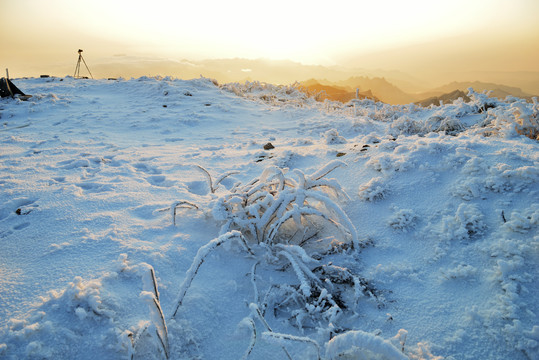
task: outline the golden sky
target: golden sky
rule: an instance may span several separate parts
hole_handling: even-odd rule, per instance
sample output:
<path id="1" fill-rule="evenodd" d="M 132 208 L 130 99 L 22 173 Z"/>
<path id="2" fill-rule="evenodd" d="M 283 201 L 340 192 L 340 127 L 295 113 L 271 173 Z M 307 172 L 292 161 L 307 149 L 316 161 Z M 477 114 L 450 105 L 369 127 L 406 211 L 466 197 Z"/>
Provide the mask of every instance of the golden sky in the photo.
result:
<path id="1" fill-rule="evenodd" d="M 256 0 L 144 0 L 0 0 L 2 18 L 0 36 L 2 46 L 0 65 L 22 72 L 25 66 L 35 68 L 63 64 L 72 66 L 76 61 L 78 48 L 84 49 L 84 57 L 94 63 L 116 55 L 147 56 L 178 59 L 233 58 L 249 58 L 286 59 L 307 64 L 336 65 L 416 71 L 449 67 L 453 70 L 524 71 L 539 71 L 539 0 L 355 0 L 351 1 L 283 0 L 260 1 Z"/>

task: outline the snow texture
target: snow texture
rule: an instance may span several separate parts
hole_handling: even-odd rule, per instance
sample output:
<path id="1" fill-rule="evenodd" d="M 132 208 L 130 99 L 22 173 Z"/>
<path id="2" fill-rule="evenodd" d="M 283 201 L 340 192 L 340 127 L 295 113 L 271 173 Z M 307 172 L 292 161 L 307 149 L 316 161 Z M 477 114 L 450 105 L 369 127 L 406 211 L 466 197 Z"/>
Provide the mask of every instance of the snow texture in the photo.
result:
<path id="1" fill-rule="evenodd" d="M 514 98 L 496 99 L 469 89 L 470 101 L 423 108 L 415 104 L 393 106 L 370 100 L 356 100 L 348 104 L 318 102 L 302 93 L 297 85 L 279 86 L 257 82 L 223 84 L 203 78 L 186 81 L 168 77 L 109 80 L 87 80 L 70 78 L 13 79 L 24 92 L 33 95 L 28 101 L 7 98 L 0 100 L 0 359 L 283 359 L 352 358 L 387 359 L 539 359 L 539 285 L 539 183 L 538 102 Z"/>

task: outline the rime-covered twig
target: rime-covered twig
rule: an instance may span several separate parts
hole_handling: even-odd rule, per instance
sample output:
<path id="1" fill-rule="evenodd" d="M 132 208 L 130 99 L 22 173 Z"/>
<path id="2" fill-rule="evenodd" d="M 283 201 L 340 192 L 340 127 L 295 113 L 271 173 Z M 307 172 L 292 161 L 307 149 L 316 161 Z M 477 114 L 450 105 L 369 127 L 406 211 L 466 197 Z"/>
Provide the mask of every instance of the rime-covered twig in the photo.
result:
<path id="1" fill-rule="evenodd" d="M 289 195 L 291 194 L 284 194 L 280 193 L 278 197 L 264 213 L 258 222 L 259 234 L 258 243 L 263 242 L 263 237 L 266 232 L 267 227 L 272 223 L 277 216 L 278 211 L 282 208 L 286 208 L 286 206 L 292 202 L 294 198 Z"/>
<path id="2" fill-rule="evenodd" d="M 169 352 L 168 331 L 162 309 L 158 300 L 154 298 L 153 302 L 156 309 L 158 313 L 160 321 L 160 327 L 156 327 L 156 333 L 161 343 L 167 359 L 169 358 Z"/>
<path id="3" fill-rule="evenodd" d="M 339 160 L 333 160 L 317 171 L 309 176 L 310 181 L 311 180 L 318 180 L 322 178 L 334 170 L 339 167 L 345 167 L 348 165 L 344 162 Z"/>
<path id="4" fill-rule="evenodd" d="M 285 252 L 290 253 L 295 260 L 297 265 L 305 275 L 306 275 L 312 280 L 320 287 L 322 286 L 320 279 L 315 275 L 313 273 L 305 264 L 305 262 L 314 262 L 317 261 L 307 255 L 304 249 L 296 245 L 292 245 L 276 244 L 276 248 L 277 247 L 281 249 Z"/>
<path id="5" fill-rule="evenodd" d="M 129 356 L 131 360 L 133 360 L 136 352 L 136 347 L 139 341 L 142 336 L 146 331 L 150 324 L 148 321 L 142 328 L 140 331 L 135 331 L 135 332 L 131 337 L 131 349 L 128 350 L 128 356 Z"/>
<path id="6" fill-rule="evenodd" d="M 228 177 L 232 175 L 240 173 L 238 171 L 234 171 L 228 172 L 219 176 L 215 182 L 216 183 L 213 182 L 211 174 L 204 168 L 202 166 L 198 165 L 193 165 L 197 168 L 206 176 L 208 183 L 208 185 L 212 194 L 217 190 L 217 188 L 222 181 Z"/>
<path id="7" fill-rule="evenodd" d="M 274 289 L 278 286 L 274 284 L 272 284 L 267 290 L 264 296 L 263 302 L 261 304 L 261 309 L 262 307 L 261 314 L 264 315 L 267 308 L 268 307 L 269 297 L 273 289 Z"/>
<path id="8" fill-rule="evenodd" d="M 155 327 L 155 333 L 159 341 L 167 359 L 169 358 L 169 353 L 168 332 L 165 319 L 161 308 L 160 303 L 155 296 L 153 292 L 145 291 L 141 291 L 141 297 L 147 302 L 150 309 L 150 312 L 153 325 L 151 328 Z M 145 331 L 149 328 L 147 328 L 143 331 Z"/>
<path id="9" fill-rule="evenodd" d="M 257 337 L 256 326 L 252 318 L 250 317 L 245 317 L 240 323 L 240 325 L 247 327 L 251 330 L 251 337 L 248 349 L 247 349 L 242 358 L 244 360 L 248 358 L 254 347 L 256 342 Z"/>
<path id="10" fill-rule="evenodd" d="M 248 252 L 249 254 L 254 256 L 254 254 L 253 252 L 247 243 L 247 242 L 244 236 L 239 231 L 239 236 L 234 238 L 237 240 L 239 240 L 240 245 L 242 246 L 244 250 Z"/>
<path id="11" fill-rule="evenodd" d="M 274 332 L 266 321 L 257 305 L 253 303 L 252 302 L 249 306 L 249 307 L 252 312 L 260 321 L 264 326 L 268 332 Z M 287 356 L 289 360 L 292 360 L 291 356 L 284 346 L 281 345 L 281 347 Z"/>
<path id="12" fill-rule="evenodd" d="M 211 175 L 210 174 L 206 169 L 199 165 L 193 165 L 197 168 L 206 176 L 210 190 L 211 193 L 214 193 L 214 189 Z"/>
<path id="13" fill-rule="evenodd" d="M 230 171 L 218 177 L 214 185 L 214 187 L 212 193 L 214 193 L 220 183 L 228 177 L 232 175 L 239 174 L 239 172 L 237 171 Z"/>
<path id="14" fill-rule="evenodd" d="M 280 191 L 284 190 L 285 184 L 285 177 L 282 169 L 281 169 L 276 166 L 268 166 L 262 173 L 259 179 L 260 183 L 262 184 L 266 183 L 274 178 L 278 178 L 278 185 L 277 189 Z"/>
<path id="15" fill-rule="evenodd" d="M 151 275 L 153 289 L 156 300 L 159 301 L 159 294 L 156 277 L 155 276 L 155 272 L 153 268 L 154 267 L 150 267 L 150 277 Z"/>
<path id="16" fill-rule="evenodd" d="M 323 195 L 318 192 L 309 192 L 309 196 L 324 203 L 328 207 L 335 212 L 348 227 L 348 229 L 352 238 L 352 244 L 355 250 L 358 251 L 360 247 L 359 248 L 359 243 L 355 227 L 352 223 L 349 218 L 343 210 L 326 196 Z"/>
<path id="17" fill-rule="evenodd" d="M 408 332 L 404 329 L 400 329 L 397 334 L 393 339 L 398 340 L 401 346 L 401 350 L 404 354 L 405 350 L 405 346 Z"/>
<path id="18" fill-rule="evenodd" d="M 188 201 L 177 201 L 173 203 L 170 209 L 173 220 L 173 225 L 176 226 L 176 215 L 177 209 L 178 207 L 182 207 L 193 208 L 198 210 L 198 206 L 195 204 Z"/>
<path id="19" fill-rule="evenodd" d="M 340 185 L 336 179 L 321 179 L 314 181 L 308 181 L 306 186 L 306 190 L 311 190 L 317 188 L 322 188 L 327 189 L 332 191 L 337 198 L 340 195 L 344 197 L 345 200 L 350 200 L 350 198 L 346 192 L 342 189 Z"/>
<path id="20" fill-rule="evenodd" d="M 319 216 L 323 218 L 328 221 L 335 223 L 327 215 L 316 209 L 312 207 L 306 206 L 300 208 L 295 204 L 293 204 L 292 209 L 287 211 L 281 216 L 280 216 L 278 221 L 272 225 L 267 238 L 267 242 L 271 243 L 277 234 L 281 226 L 289 219 L 293 219 L 296 224 L 298 228 L 301 228 L 301 217 L 304 217 L 308 215 L 314 215 Z"/>
<path id="21" fill-rule="evenodd" d="M 232 231 L 218 237 L 218 238 L 212 240 L 207 244 L 201 247 L 198 251 L 190 267 L 187 271 L 186 276 L 184 280 L 180 286 L 180 289 L 176 307 L 172 316 L 174 319 L 179 308 L 182 304 L 185 296 L 190 286 L 200 267 L 204 261 L 205 257 L 213 250 L 225 242 L 232 239 L 242 239 L 243 237 L 239 231 Z"/>
<path id="22" fill-rule="evenodd" d="M 258 290 L 256 282 L 256 268 L 259 263 L 258 260 L 253 266 L 251 272 L 251 282 L 253 286 L 254 294 L 254 303 L 257 304 L 259 303 L 259 299 Z"/>
<path id="23" fill-rule="evenodd" d="M 307 298 L 311 296 L 311 288 L 301 268 L 293 255 L 288 252 L 284 251 L 282 251 L 277 254 L 283 256 L 288 259 L 292 266 L 297 276 L 300 281 L 300 288 L 303 294 Z"/>
<path id="24" fill-rule="evenodd" d="M 320 348 L 319 344 L 315 341 L 307 337 L 300 337 L 292 335 L 272 332 L 263 332 L 262 335 L 263 337 L 272 339 L 281 340 L 287 340 L 306 343 L 312 345 L 316 348 L 317 352 L 317 359 L 319 360 L 321 359 L 320 354 Z"/>
<path id="25" fill-rule="evenodd" d="M 155 333 L 167 360 L 169 357 L 169 353 L 168 330 L 162 309 L 160 304 L 158 287 L 154 269 L 148 265 L 149 269 L 149 273 L 143 275 L 143 290 L 140 295 L 143 300 L 148 304 L 150 310 L 151 324 L 145 326 L 141 332 L 133 340 L 133 351 L 138 341 L 147 330 L 155 328 Z"/>

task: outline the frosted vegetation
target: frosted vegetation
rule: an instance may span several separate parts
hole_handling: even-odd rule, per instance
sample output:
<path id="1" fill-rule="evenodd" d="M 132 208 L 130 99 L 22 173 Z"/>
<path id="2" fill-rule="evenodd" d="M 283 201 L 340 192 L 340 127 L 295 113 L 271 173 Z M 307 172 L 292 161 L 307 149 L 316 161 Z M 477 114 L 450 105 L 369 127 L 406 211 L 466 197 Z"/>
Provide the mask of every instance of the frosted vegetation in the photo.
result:
<path id="1" fill-rule="evenodd" d="M 319 102 L 305 94 L 298 85 L 282 86 L 253 82 L 220 85 L 208 79 L 182 81 L 169 78 L 108 81 L 80 81 L 70 78 L 45 81 L 38 79 L 20 80 L 20 87 L 35 95 L 29 101 L 1 100 L 0 201 L 0 358 L 105 359 L 533 359 L 539 358 L 538 285 L 539 229 L 539 103 L 516 98 L 496 99 L 469 89 L 470 102 L 459 101 L 439 106 L 389 105 L 369 100 L 353 100 L 349 103 Z"/>

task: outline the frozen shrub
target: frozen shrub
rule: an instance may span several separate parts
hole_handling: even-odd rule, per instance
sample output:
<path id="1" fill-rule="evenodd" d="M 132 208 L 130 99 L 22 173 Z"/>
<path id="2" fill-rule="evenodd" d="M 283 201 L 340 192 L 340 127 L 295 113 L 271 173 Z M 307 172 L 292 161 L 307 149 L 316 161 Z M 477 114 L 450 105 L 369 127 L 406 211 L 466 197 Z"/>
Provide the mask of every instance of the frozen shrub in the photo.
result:
<path id="1" fill-rule="evenodd" d="M 345 138 L 339 135 L 338 131 L 335 129 L 331 129 L 329 130 L 323 134 L 323 138 L 325 139 L 326 144 L 330 145 L 339 144 L 344 144 L 347 142 Z"/>
<path id="2" fill-rule="evenodd" d="M 402 155 L 390 154 L 384 153 L 375 155 L 371 155 L 371 157 L 366 163 L 366 165 L 377 171 L 383 172 L 406 171 L 409 166 L 411 165 L 406 157 Z M 383 147 L 384 145 L 379 146 Z"/>
<path id="3" fill-rule="evenodd" d="M 464 240 L 469 239 L 475 235 L 481 235 L 485 229 L 486 226 L 483 220 L 484 216 L 475 205 L 471 204 L 463 203 L 458 208 L 454 216 L 447 216 L 442 219 L 442 234 L 450 239 Z"/>
<path id="4" fill-rule="evenodd" d="M 395 136 L 402 134 L 410 135 L 417 134 L 422 132 L 422 126 L 416 121 L 412 119 L 408 116 L 402 116 L 391 123 L 390 128 L 391 134 Z"/>
<path id="5" fill-rule="evenodd" d="M 513 235 L 509 237 L 501 237 L 495 241 L 491 241 L 485 249 L 495 261 L 495 265 L 488 278 L 495 292 L 492 297 L 492 306 L 480 313 L 483 326 L 493 328 L 493 326 L 499 327 L 501 331 L 497 340 L 504 342 L 526 355 L 525 359 L 537 359 L 539 355 L 539 329 L 536 325 L 535 316 L 530 316 L 530 310 L 534 308 L 525 302 L 526 295 L 531 287 L 535 292 L 536 277 L 533 272 L 529 274 L 530 269 L 536 269 L 539 236 L 517 236 Z M 499 316 L 492 316 L 492 314 L 499 314 Z M 525 215 L 531 215 L 529 211 Z"/>
<path id="6" fill-rule="evenodd" d="M 417 217 L 412 209 L 395 209 L 394 214 L 390 217 L 388 221 L 388 225 L 392 228 L 396 230 L 407 231 L 408 228 L 413 227 L 417 219 Z"/>
<path id="7" fill-rule="evenodd" d="M 339 323 L 341 318 L 347 319 L 356 313 L 358 301 L 363 298 L 377 298 L 379 293 L 367 280 L 361 278 L 346 267 L 321 263 L 322 255 L 337 252 L 345 253 L 351 248 L 356 250 L 360 248 L 355 227 L 336 201 L 340 198 L 347 198 L 336 179 L 326 179 L 327 175 L 338 167 L 347 165 L 340 161 L 334 160 L 308 176 L 296 168 L 290 173 L 276 166 L 267 167 L 260 176 L 243 185 L 239 183 L 227 191 L 213 193 L 211 214 L 214 220 L 222 224 L 220 235 L 199 249 L 181 285 L 172 318 L 176 317 L 184 302 L 185 297 L 202 264 L 207 260 L 209 254 L 232 242 L 238 243 L 257 262 L 253 265 L 250 277 L 254 292 L 254 300 L 249 305 L 251 316 L 242 320 L 241 325 L 251 330 L 251 340 L 245 352 L 244 359 L 251 353 L 257 338 L 254 320 L 258 319 L 265 329 L 263 337 L 282 344 L 283 351 L 290 358 L 284 343 L 290 341 L 304 342 L 318 351 L 320 345 L 313 339 L 274 332 L 266 321 L 265 316 L 272 316 L 302 331 L 307 328 L 325 331 L 328 327 L 340 329 Z M 291 280 L 271 281 L 269 286 L 262 292 L 257 283 L 256 269 L 259 265 L 265 267 L 264 272 L 288 270 L 295 275 Z M 154 317 L 160 331 L 153 331 L 159 340 L 165 338 L 164 322 L 160 322 L 158 306 L 153 306 Z M 210 172 L 204 171 L 211 188 L 213 183 Z M 150 292 L 146 297 L 151 306 L 154 297 Z M 162 340 L 161 349 L 168 349 L 168 344 Z"/>
<path id="8" fill-rule="evenodd" d="M 290 85 L 274 85 L 257 81 L 247 81 L 244 83 L 231 83 L 220 85 L 221 89 L 231 92 L 238 96 L 276 105 L 289 104 L 300 106 L 316 101 L 302 91 L 299 84 L 295 83 Z"/>
<path id="9" fill-rule="evenodd" d="M 247 184 L 234 187 L 231 192 L 219 198 L 214 202 L 212 213 L 215 220 L 224 223 L 221 229 L 221 234 L 234 230 L 238 230 L 246 237 L 260 243 L 284 243 L 303 244 L 307 238 L 318 232 L 314 227 L 315 223 L 319 225 L 335 226 L 345 237 L 349 237 L 355 247 L 357 244 L 357 234 L 355 228 L 348 217 L 333 199 L 339 196 L 347 197 L 336 180 L 324 178 L 328 173 L 345 164 L 339 161 L 333 161 L 311 175 L 306 175 L 298 169 L 293 170 L 293 177 L 288 175 L 281 169 L 275 166 L 266 168 L 259 177 L 254 179 Z"/>
<path id="10" fill-rule="evenodd" d="M 533 228 L 539 225 L 539 205 L 535 204 L 535 205 L 527 209 L 521 213 L 513 211 L 509 219 L 504 226 L 512 231 L 520 233 L 527 233 Z"/>
<path id="11" fill-rule="evenodd" d="M 432 132 L 444 132 L 449 135 L 455 135 L 466 130 L 466 125 L 465 127 L 458 118 L 465 115 L 458 111 L 453 111 L 457 115 L 446 115 L 452 113 L 451 109 L 444 108 L 444 112 L 441 112 L 440 115 L 435 115 L 431 116 L 425 120 L 413 120 L 406 115 L 400 117 L 391 123 L 390 132 L 393 136 L 397 136 L 401 134 L 412 135 L 416 134 L 422 136 Z M 450 108 L 454 106 L 448 105 L 446 106 Z"/>
<path id="12" fill-rule="evenodd" d="M 423 131 L 424 133 L 433 132 L 444 132 L 449 135 L 455 135 L 465 130 L 465 128 L 456 117 L 449 117 L 435 116 L 430 118 L 425 122 Z"/>
<path id="13" fill-rule="evenodd" d="M 378 200 L 383 198 L 387 195 L 388 191 L 386 185 L 381 177 L 371 178 L 371 180 L 365 184 L 360 186 L 359 191 L 359 198 L 364 201 L 373 201 Z"/>
<path id="14" fill-rule="evenodd" d="M 459 264 L 459 265 L 453 268 L 446 269 L 441 271 L 442 273 L 443 278 L 447 280 L 452 279 L 464 278 L 468 278 L 476 275 L 478 269 L 470 265 L 464 264 Z"/>
<path id="15" fill-rule="evenodd" d="M 518 134 L 527 136 L 531 139 L 535 140 L 539 140 L 539 104 L 535 96 L 533 99 L 533 104 L 531 107 L 523 101 L 516 102 L 512 104 L 511 109 L 513 113 L 515 120 L 515 128 Z"/>
<path id="16" fill-rule="evenodd" d="M 499 163 L 489 169 L 488 174 L 485 180 L 485 184 L 486 188 L 494 192 L 499 192 L 499 193 L 507 191 L 519 192 L 526 188 L 529 185 L 534 183 L 539 176 L 539 168 L 536 166 L 524 166 L 513 169 L 510 165 L 503 163 Z"/>
<path id="17" fill-rule="evenodd" d="M 462 172 L 467 175 L 481 175 L 486 171 L 487 167 L 487 166 L 484 161 L 481 157 L 475 156 L 477 157 L 473 157 L 466 161 L 466 162 L 462 168 Z"/>
<path id="18" fill-rule="evenodd" d="M 484 215 L 479 211 L 478 207 L 472 204 L 460 204 L 455 215 L 455 219 L 459 226 L 458 230 L 456 232 L 457 235 L 463 238 L 468 238 L 474 235 L 483 233 L 483 230 L 487 227 L 483 221 Z"/>
<path id="19" fill-rule="evenodd" d="M 469 201 L 480 196 L 481 196 L 484 186 L 483 182 L 480 178 L 467 178 L 459 183 L 455 184 L 451 189 L 454 196 L 462 198 L 464 200 Z"/>
<path id="20" fill-rule="evenodd" d="M 471 100 L 471 102 L 475 108 L 477 112 L 483 113 L 484 112 L 491 108 L 495 108 L 497 105 L 497 100 L 493 98 L 489 97 L 491 91 L 485 91 L 481 93 L 477 93 L 471 86 L 468 90 L 468 96 Z"/>
<path id="21" fill-rule="evenodd" d="M 512 138 L 524 135 L 531 139 L 538 140 L 539 134 L 539 105 L 537 98 L 533 98 L 533 102 L 529 103 L 522 99 L 511 98 L 507 97 L 503 102 L 500 101 L 492 103 L 495 100 L 491 99 L 491 104 L 486 106 L 488 110 L 486 117 L 481 125 L 486 128 L 484 135 L 487 136 L 496 135 L 507 138 Z"/>
<path id="22" fill-rule="evenodd" d="M 408 110 L 405 106 L 394 106 L 380 102 L 376 102 L 367 98 L 362 100 L 355 100 L 355 115 L 369 118 L 380 121 L 391 122 L 395 120 L 405 112 Z"/>

